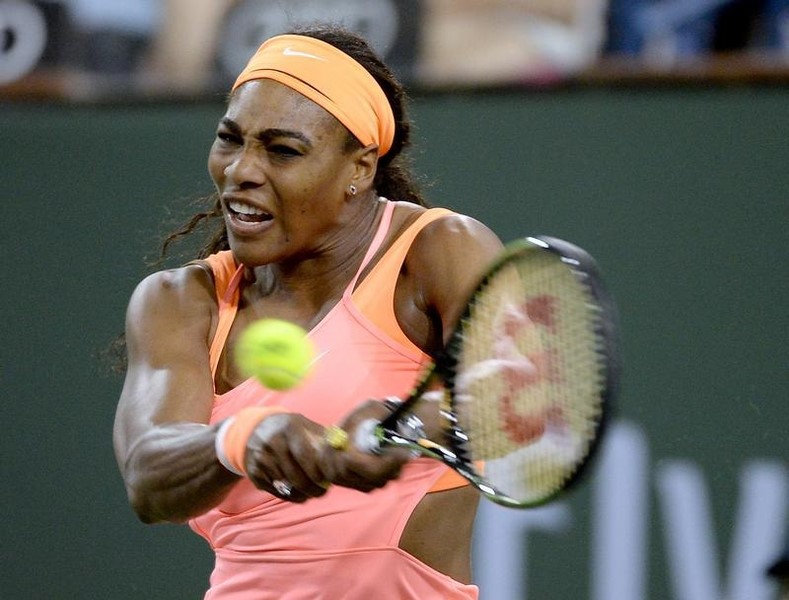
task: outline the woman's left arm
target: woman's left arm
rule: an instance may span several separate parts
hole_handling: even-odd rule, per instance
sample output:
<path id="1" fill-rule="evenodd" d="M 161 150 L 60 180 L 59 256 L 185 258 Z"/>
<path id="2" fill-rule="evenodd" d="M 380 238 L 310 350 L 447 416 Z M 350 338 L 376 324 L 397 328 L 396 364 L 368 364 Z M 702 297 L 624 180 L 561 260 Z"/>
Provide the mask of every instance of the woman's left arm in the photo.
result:
<path id="1" fill-rule="evenodd" d="M 405 265 L 415 294 L 415 301 L 430 320 L 433 330 L 429 338 L 433 340 L 432 347 L 422 348 L 433 357 L 447 342 L 466 306 L 468 299 L 491 264 L 503 248 L 502 242 L 490 228 L 473 218 L 462 215 L 451 215 L 437 220 L 430 224 L 417 236 L 407 257 Z"/>

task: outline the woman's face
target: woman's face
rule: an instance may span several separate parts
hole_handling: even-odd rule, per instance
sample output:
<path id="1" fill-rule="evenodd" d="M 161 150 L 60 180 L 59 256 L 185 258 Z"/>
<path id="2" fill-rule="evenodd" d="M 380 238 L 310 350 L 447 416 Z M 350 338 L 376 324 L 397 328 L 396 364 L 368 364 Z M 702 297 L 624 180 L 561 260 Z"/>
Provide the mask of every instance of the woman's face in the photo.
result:
<path id="1" fill-rule="evenodd" d="M 238 260 L 249 266 L 308 258 L 331 246 L 342 227 L 351 217 L 346 192 L 354 174 L 353 153 L 344 152 L 348 134 L 346 129 L 327 111 L 288 87 L 272 80 L 255 80 L 242 85 L 231 98 L 225 115 L 219 123 L 216 137 L 209 153 L 208 168 L 220 196 L 230 244 Z"/>

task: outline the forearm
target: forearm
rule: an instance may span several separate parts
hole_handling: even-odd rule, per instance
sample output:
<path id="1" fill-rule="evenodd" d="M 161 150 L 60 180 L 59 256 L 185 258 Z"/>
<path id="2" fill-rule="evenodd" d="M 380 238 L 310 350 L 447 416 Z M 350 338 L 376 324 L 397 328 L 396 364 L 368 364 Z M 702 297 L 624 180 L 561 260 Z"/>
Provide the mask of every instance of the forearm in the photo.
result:
<path id="1" fill-rule="evenodd" d="M 239 478 L 223 467 L 216 458 L 215 445 L 216 427 L 190 423 L 157 426 L 139 438 L 128 451 L 121 467 L 130 503 L 140 519 L 147 523 L 167 521 L 172 522 L 183 522 L 206 511 L 215 506 L 224 498 Z"/>

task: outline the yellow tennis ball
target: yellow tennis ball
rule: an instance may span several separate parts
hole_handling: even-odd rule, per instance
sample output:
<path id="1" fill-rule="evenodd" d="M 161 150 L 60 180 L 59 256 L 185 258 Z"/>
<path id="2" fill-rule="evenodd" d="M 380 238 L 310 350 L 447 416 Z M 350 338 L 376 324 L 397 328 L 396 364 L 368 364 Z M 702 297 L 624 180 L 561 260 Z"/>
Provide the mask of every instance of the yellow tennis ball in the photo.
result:
<path id="1" fill-rule="evenodd" d="M 307 374 L 315 355 L 314 347 L 305 330 L 294 323 L 279 319 L 262 319 L 253 323 L 242 332 L 236 344 L 235 355 L 237 366 L 246 377 L 255 377 L 267 388 L 275 390 L 286 390 L 298 385 Z"/>

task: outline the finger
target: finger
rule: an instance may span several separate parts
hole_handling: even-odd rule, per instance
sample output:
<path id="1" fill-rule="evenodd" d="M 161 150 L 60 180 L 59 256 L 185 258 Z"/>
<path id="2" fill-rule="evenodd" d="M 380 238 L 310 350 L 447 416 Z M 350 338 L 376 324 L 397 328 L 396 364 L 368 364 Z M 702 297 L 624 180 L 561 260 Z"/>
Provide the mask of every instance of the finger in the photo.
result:
<path id="1" fill-rule="evenodd" d="M 247 471 L 257 487 L 273 493 L 279 497 L 286 497 L 292 501 L 303 501 L 310 497 L 322 496 L 326 491 L 328 478 L 320 467 L 318 454 L 312 442 L 313 438 L 321 439 L 322 427 L 298 415 L 287 415 L 282 417 L 273 416 L 266 420 L 256 429 L 254 441 L 257 445 L 249 452 Z"/>
<path id="2" fill-rule="evenodd" d="M 308 496 L 301 491 L 292 481 L 287 470 L 283 468 L 285 464 L 281 458 L 282 452 L 276 453 L 269 447 L 262 447 L 251 452 L 247 465 L 247 475 L 250 480 L 257 488 L 267 492 L 281 499 L 299 503 L 307 500 Z"/>
<path id="3" fill-rule="evenodd" d="M 304 444 L 294 442 L 295 449 L 289 451 L 288 455 L 280 466 L 284 476 L 299 492 L 307 497 L 318 497 L 325 494 L 328 486 L 326 484 L 327 479 L 323 472 L 318 466 L 317 456 L 311 444 L 307 443 L 308 448 L 303 448 Z"/>
<path id="4" fill-rule="evenodd" d="M 325 430 L 321 428 L 317 431 L 309 429 L 305 431 L 307 435 L 304 443 L 308 444 L 308 448 L 303 449 L 304 455 L 309 457 L 309 461 L 300 461 L 300 465 L 311 481 L 325 490 L 330 486 L 334 469 L 327 459 Z"/>
<path id="5" fill-rule="evenodd" d="M 331 470 L 330 475 L 332 482 L 344 486 L 366 491 L 382 487 L 389 481 L 399 475 L 403 465 L 413 457 L 410 451 L 399 448 L 388 448 L 376 453 L 368 452 L 360 449 L 350 442 L 350 435 L 340 426 L 331 426 L 325 429 L 322 457 L 322 463 L 326 465 L 327 471 Z"/>
<path id="6" fill-rule="evenodd" d="M 399 476 L 403 465 L 407 462 L 402 456 L 392 455 L 372 455 L 352 450 L 342 453 L 338 453 L 337 469 L 332 482 L 348 487 L 352 487 L 364 491 L 368 491 L 382 487 L 391 480 Z"/>
<path id="7" fill-rule="evenodd" d="M 247 476 L 256 487 L 275 494 L 280 495 L 276 488 L 272 485 L 275 480 L 284 481 L 284 475 L 275 456 L 261 447 L 250 452 L 247 459 Z"/>

